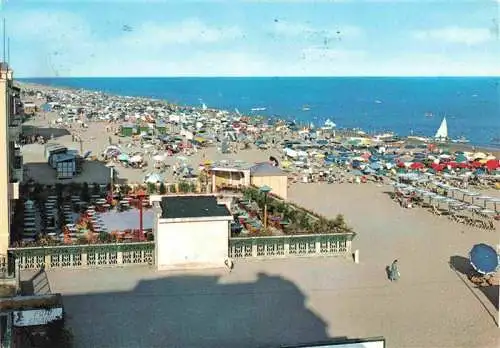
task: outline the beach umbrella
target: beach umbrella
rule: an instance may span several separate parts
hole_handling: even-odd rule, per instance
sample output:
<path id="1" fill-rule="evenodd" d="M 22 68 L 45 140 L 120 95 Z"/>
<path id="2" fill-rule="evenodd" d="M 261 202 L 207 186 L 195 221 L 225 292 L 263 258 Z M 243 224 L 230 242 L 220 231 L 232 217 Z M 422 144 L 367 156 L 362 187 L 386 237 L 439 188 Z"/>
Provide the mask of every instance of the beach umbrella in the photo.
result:
<path id="1" fill-rule="evenodd" d="M 147 175 L 145 178 L 145 183 L 157 183 L 162 181 L 163 180 L 161 176 L 159 174 L 153 173 L 154 174 Z"/>
<path id="2" fill-rule="evenodd" d="M 279 163 L 277 159 L 275 158 L 277 157 L 271 156 L 269 158 L 270 163 L 271 161 L 273 165 L 277 167 L 279 166 Z"/>
<path id="3" fill-rule="evenodd" d="M 472 159 L 483 159 L 487 158 L 487 155 L 482 152 L 477 152 L 475 153 L 474 153 L 472 157 L 474 158 Z"/>
<path id="4" fill-rule="evenodd" d="M 416 170 L 421 169 L 423 169 L 425 167 L 423 163 L 419 162 L 414 162 L 410 164 L 410 169 Z"/>
<path id="5" fill-rule="evenodd" d="M 496 272 L 499 264 L 499 256 L 494 248 L 484 243 L 480 243 L 473 246 L 469 254 L 470 263 L 474 269 L 478 272 L 482 274 L 490 274 Z"/>
<path id="6" fill-rule="evenodd" d="M 153 155 L 153 160 L 159 162 L 166 160 L 164 159 L 166 158 L 162 155 L 155 155 L 154 157 Z"/>
<path id="7" fill-rule="evenodd" d="M 123 153 L 121 154 L 116 158 L 120 161 L 127 161 L 129 160 L 129 156 L 127 154 Z"/>
<path id="8" fill-rule="evenodd" d="M 361 176 L 364 174 L 359 170 L 352 170 L 351 173 L 356 176 Z"/>
<path id="9" fill-rule="evenodd" d="M 136 155 L 134 156 L 130 158 L 129 157 L 129 162 L 134 163 L 140 162 L 142 161 L 142 157 L 138 155 Z"/>
<path id="10" fill-rule="evenodd" d="M 28 199 L 24 204 L 26 209 L 29 210 L 31 210 L 33 208 L 34 204 L 34 202 Z"/>
<path id="11" fill-rule="evenodd" d="M 489 171 L 491 171 L 496 170 L 499 166 L 500 168 L 500 161 L 495 159 L 491 159 L 486 162 L 486 166 Z"/>
<path id="12" fill-rule="evenodd" d="M 467 157 L 465 155 L 461 154 L 460 154 L 455 157 L 455 161 L 459 163 L 467 162 Z"/>
<path id="13" fill-rule="evenodd" d="M 382 168 L 381 164 L 379 163 L 381 162 L 373 162 L 375 163 L 371 163 L 370 167 L 374 170 L 378 170 Z"/>

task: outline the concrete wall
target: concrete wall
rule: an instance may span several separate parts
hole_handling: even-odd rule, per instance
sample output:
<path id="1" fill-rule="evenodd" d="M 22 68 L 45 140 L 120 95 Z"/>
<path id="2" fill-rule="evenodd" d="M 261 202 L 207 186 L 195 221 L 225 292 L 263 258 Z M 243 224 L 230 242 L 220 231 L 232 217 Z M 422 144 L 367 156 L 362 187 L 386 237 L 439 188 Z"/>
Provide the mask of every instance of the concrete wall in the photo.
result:
<path id="1" fill-rule="evenodd" d="M 9 100 L 8 95 L 9 91 L 8 80 L 10 80 L 10 76 L 3 68 L 0 72 L 0 152 L 0 175 L 0 254 L 6 254 L 9 244 L 10 222 L 10 212 L 8 192 L 9 192 L 9 130 L 8 126 L 9 120 L 8 109 L 9 111 Z"/>
<path id="2" fill-rule="evenodd" d="M 251 184 L 258 187 L 266 185 L 272 188 L 271 193 L 275 194 L 286 200 L 287 198 L 288 184 L 288 180 L 287 176 L 251 176 Z"/>
<path id="3" fill-rule="evenodd" d="M 228 257 L 229 233 L 229 226 L 228 221 L 192 221 L 195 219 L 181 219 L 185 222 L 166 222 L 166 219 L 159 219 L 156 238 L 157 248 L 157 257 L 156 262 L 158 270 L 177 269 L 190 269 L 213 268 L 224 267 L 224 262 Z"/>

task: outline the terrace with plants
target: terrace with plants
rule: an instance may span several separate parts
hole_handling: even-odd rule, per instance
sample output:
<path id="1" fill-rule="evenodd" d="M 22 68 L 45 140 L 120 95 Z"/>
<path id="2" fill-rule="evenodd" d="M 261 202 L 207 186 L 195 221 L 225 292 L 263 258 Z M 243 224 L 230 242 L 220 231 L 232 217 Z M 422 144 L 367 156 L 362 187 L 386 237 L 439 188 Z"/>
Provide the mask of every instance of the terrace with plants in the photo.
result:
<path id="1" fill-rule="evenodd" d="M 337 215 L 334 219 L 329 219 L 314 212 L 306 209 L 290 202 L 286 202 L 270 192 L 270 188 L 249 187 L 242 190 L 243 198 L 238 200 L 233 210 L 235 221 L 232 226 L 232 237 L 275 236 L 298 235 L 329 234 L 354 234 L 352 228 L 347 225 L 342 214 Z"/>
<path id="2" fill-rule="evenodd" d="M 142 186 L 132 187 L 124 185 L 111 189 L 111 185 L 105 186 L 97 184 L 79 183 L 44 185 L 32 181 L 19 187 L 23 198 L 16 202 L 12 227 L 11 243 L 13 247 L 25 247 L 97 244 L 110 243 L 151 241 L 153 237 L 150 227 L 142 230 L 135 228 L 126 228 L 119 230 L 109 230 L 104 222 L 100 218 L 100 213 L 104 213 L 113 218 L 119 220 L 125 216 L 120 213 L 128 213 L 129 219 L 133 218 L 134 225 L 139 223 L 141 211 L 147 212 L 150 208 L 148 188 Z"/>

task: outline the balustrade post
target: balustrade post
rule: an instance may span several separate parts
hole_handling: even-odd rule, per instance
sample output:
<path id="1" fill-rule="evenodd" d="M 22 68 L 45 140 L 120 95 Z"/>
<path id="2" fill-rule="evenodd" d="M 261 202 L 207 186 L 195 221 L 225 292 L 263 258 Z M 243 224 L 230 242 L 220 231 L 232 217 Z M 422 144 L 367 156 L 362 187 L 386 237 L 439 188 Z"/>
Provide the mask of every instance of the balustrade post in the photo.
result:
<path id="1" fill-rule="evenodd" d="M 321 243 L 319 239 L 318 238 L 315 242 L 315 253 L 317 254 L 321 254 Z"/>
<path id="2" fill-rule="evenodd" d="M 119 265 L 123 265 L 123 253 L 120 249 L 120 251 L 117 251 L 117 264 Z"/>
<path id="3" fill-rule="evenodd" d="M 81 256 L 81 266 L 83 267 L 87 267 L 88 265 L 88 261 L 87 250 L 83 250 L 85 251 L 82 251 Z"/>
<path id="4" fill-rule="evenodd" d="M 285 239 L 284 246 L 284 256 L 289 256 L 290 246 L 289 239 L 287 239 L 289 238 Z"/>
<path id="5" fill-rule="evenodd" d="M 257 257 L 257 244 L 255 240 L 256 239 L 252 239 L 252 257 Z"/>
<path id="6" fill-rule="evenodd" d="M 47 255 L 47 252 L 44 256 L 44 265 L 45 269 L 49 269 L 51 265 L 51 255 L 49 252 Z"/>
<path id="7" fill-rule="evenodd" d="M 347 239 L 346 244 L 346 254 L 349 255 L 351 254 L 352 245 L 350 244 L 352 243 L 351 239 L 346 236 L 345 237 L 343 237 Z"/>

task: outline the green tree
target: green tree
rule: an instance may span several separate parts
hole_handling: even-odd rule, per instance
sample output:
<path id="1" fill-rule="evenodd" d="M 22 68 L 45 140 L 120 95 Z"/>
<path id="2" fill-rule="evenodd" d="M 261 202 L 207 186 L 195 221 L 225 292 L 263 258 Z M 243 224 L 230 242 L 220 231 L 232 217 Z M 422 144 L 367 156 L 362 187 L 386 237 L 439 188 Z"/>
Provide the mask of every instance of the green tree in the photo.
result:
<path id="1" fill-rule="evenodd" d="M 162 181 L 162 183 L 160 183 L 159 192 L 161 195 L 165 195 L 167 192 L 167 190 L 165 185 Z"/>
<path id="2" fill-rule="evenodd" d="M 152 183 L 147 183 L 147 190 L 149 194 L 157 193 L 156 192 L 156 184 Z"/>

